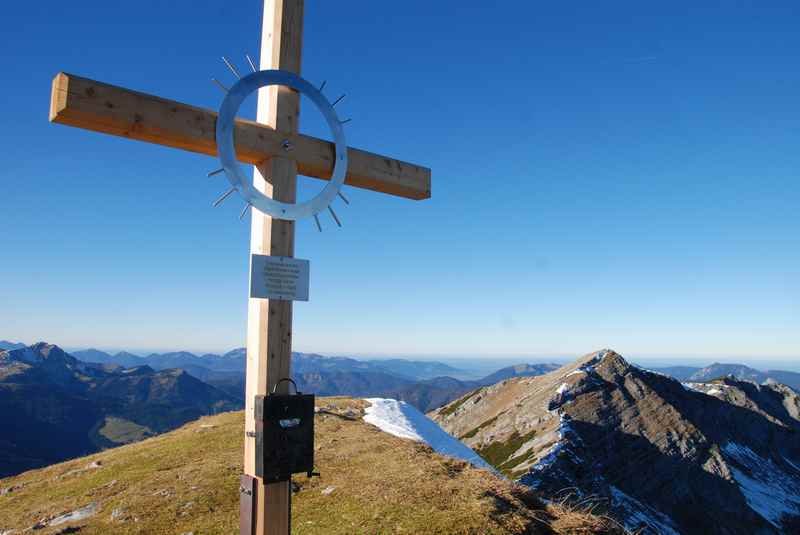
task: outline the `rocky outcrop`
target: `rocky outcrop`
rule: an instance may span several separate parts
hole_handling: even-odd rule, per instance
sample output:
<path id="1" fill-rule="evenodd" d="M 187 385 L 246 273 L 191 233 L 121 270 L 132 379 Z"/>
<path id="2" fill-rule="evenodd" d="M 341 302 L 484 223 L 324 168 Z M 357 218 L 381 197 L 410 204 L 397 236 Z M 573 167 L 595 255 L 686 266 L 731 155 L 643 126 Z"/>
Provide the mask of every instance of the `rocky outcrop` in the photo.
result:
<path id="1" fill-rule="evenodd" d="M 721 533 L 725 534 L 780 533 L 800 522 L 800 446 L 797 395 L 785 385 L 760 385 L 729 379 L 702 386 L 681 384 L 677 380 L 633 366 L 614 351 L 602 350 L 542 377 L 513 379 L 476 391 L 430 414 L 434 419 L 507 475 L 551 496 L 569 488 L 576 499 L 600 500 L 631 529 L 643 528 L 653 533 Z"/>

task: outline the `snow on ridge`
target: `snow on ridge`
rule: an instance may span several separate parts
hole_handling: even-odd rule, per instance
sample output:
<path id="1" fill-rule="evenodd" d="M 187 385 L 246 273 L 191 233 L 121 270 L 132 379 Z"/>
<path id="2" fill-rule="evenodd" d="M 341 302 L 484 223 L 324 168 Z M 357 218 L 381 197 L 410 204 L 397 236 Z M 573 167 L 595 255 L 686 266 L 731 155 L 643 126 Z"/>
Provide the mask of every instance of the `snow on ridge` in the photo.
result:
<path id="1" fill-rule="evenodd" d="M 559 426 L 557 430 L 558 434 L 558 439 L 542 457 L 530 467 L 530 472 L 540 472 L 552 466 L 563 451 L 567 452 L 575 461 L 581 461 L 575 454 L 565 449 L 568 445 L 566 441 L 566 435 L 571 432 L 579 441 L 580 438 L 571 426 L 569 418 L 560 413 Z"/>
<path id="2" fill-rule="evenodd" d="M 791 466 L 799 472 L 800 472 L 800 466 L 796 464 L 792 461 L 786 457 L 784 455 L 783 459 Z"/>
<path id="3" fill-rule="evenodd" d="M 646 524 L 660 533 L 666 535 L 681 535 L 670 517 L 651 507 L 646 505 L 612 485 L 610 486 L 612 505 L 620 508 L 624 510 L 626 514 L 624 520 L 625 527 L 634 532 L 641 528 L 641 524 Z"/>
<path id="4" fill-rule="evenodd" d="M 684 382 L 680 384 L 685 388 L 685 389 L 707 395 L 710 393 L 703 389 L 706 388 L 710 385 L 705 383 L 691 382 Z"/>
<path id="5" fill-rule="evenodd" d="M 437 424 L 412 406 L 404 402 L 391 399 L 377 398 L 365 398 L 371 405 L 365 409 L 364 421 L 376 426 L 383 431 L 392 435 L 425 443 L 438 453 L 463 460 L 477 467 L 497 473 L 495 469 L 474 452 L 471 448 L 447 433 Z"/>
<path id="6" fill-rule="evenodd" d="M 707 395 L 713 396 L 717 394 L 722 394 L 724 390 L 732 388 L 732 386 L 721 383 L 688 382 L 682 382 L 681 385 L 687 390 L 689 390 Z"/>
<path id="7" fill-rule="evenodd" d="M 593 372 L 595 367 L 599 364 L 611 353 L 611 349 L 604 349 L 597 352 L 594 357 L 585 362 L 575 369 L 566 374 L 561 377 L 562 380 L 570 376 L 583 373 L 588 375 Z"/>
<path id="8" fill-rule="evenodd" d="M 643 368 L 634 364 L 632 364 L 632 366 L 640 370 L 644 371 L 648 373 L 667 378 L 672 380 L 676 380 L 675 378 L 665 373 L 646 368 Z"/>
<path id="9" fill-rule="evenodd" d="M 562 395 L 566 393 L 569 388 L 569 386 L 567 383 L 563 383 L 558 387 L 557 391 L 556 389 L 557 394 Z"/>
<path id="10" fill-rule="evenodd" d="M 733 442 L 728 442 L 721 449 L 730 462 L 729 467 L 736 482 L 749 507 L 779 529 L 782 527 L 780 523 L 783 515 L 800 515 L 800 478 L 794 477 L 784 471 L 770 459 L 765 459 L 747 447 Z"/>

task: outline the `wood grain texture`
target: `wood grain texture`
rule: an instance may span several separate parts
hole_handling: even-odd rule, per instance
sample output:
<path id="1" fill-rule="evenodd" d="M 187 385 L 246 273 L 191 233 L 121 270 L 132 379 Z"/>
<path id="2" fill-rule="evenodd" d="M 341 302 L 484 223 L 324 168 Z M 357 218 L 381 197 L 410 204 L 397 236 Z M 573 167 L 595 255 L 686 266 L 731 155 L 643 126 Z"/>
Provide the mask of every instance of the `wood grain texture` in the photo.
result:
<path id="1" fill-rule="evenodd" d="M 292 341 L 292 301 L 250 299 L 248 307 L 246 397 L 245 430 L 255 430 L 255 396 L 271 392 L 280 379 L 290 377 Z M 265 0 L 262 30 L 261 69 L 282 69 L 300 74 L 304 0 Z M 291 531 L 291 490 L 289 482 L 265 484 L 259 479 L 256 506 L 256 535 L 289 535 Z M 286 87 L 269 86 L 258 91 L 257 120 L 277 131 L 296 133 L 299 127 L 300 97 L 298 93 Z M 251 210 L 251 253 L 292 257 L 294 253 L 295 222 L 271 218 L 256 210 Z M 255 187 L 274 199 L 292 203 L 296 201 L 298 165 L 296 161 L 282 156 L 274 156 L 256 167 L 253 178 Z M 255 440 L 246 436 L 244 465 L 245 473 L 254 474 L 255 462 Z M 285 382 L 278 385 L 278 391 L 284 393 L 289 386 Z"/>
<path id="2" fill-rule="evenodd" d="M 217 115 L 214 111 L 115 86 L 62 72 L 53 78 L 49 117 L 52 122 L 209 155 L 216 156 L 215 128 Z M 336 147 L 328 141 L 297 133 L 297 128 L 283 127 L 284 121 L 265 123 L 237 119 L 234 136 L 237 156 L 241 162 L 258 165 L 278 154 L 296 162 L 300 174 L 321 179 L 331 179 Z M 348 148 L 349 164 L 345 183 L 351 186 L 417 200 L 430 198 L 431 170 L 425 167 L 353 148 Z M 272 86 L 266 92 L 293 92 L 288 88 Z M 285 151 L 282 146 L 284 139 L 294 145 L 291 151 Z"/>

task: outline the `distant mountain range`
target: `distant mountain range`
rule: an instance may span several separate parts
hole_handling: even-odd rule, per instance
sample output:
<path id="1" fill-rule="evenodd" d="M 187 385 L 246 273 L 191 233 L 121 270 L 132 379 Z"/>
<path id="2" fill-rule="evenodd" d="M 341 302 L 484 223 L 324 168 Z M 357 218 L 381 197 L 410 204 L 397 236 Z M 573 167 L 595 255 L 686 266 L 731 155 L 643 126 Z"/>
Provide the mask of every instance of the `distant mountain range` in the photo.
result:
<path id="1" fill-rule="evenodd" d="M 558 368 L 558 364 L 523 364 L 502 369 L 482 379 L 470 381 L 459 380 L 451 377 L 438 377 L 422 380 L 411 380 L 384 372 L 368 371 L 306 371 L 292 374 L 300 390 L 316 393 L 321 396 L 330 395 L 346 395 L 360 397 L 385 397 L 405 401 L 422 411 L 428 411 L 445 404 L 474 389 L 512 377 L 535 376 Z"/>
<path id="2" fill-rule="evenodd" d="M 222 355 L 209 354 L 200 356 L 187 352 L 156 354 L 143 357 L 123 352 L 114 355 L 94 349 L 66 353 L 57 346 L 42 342 L 29 347 L 4 341 L 5 350 L 0 350 L 0 477 L 113 446 L 131 442 L 172 429 L 204 414 L 241 408 L 244 402 L 246 353 L 242 347 Z M 441 373 L 464 374 L 462 370 L 438 362 L 393 360 L 365 361 L 348 358 L 295 353 L 292 360 L 293 376 L 300 390 L 322 396 L 339 395 L 390 397 L 406 401 L 425 411 L 436 408 L 476 388 L 502 378 L 537 374 L 557 368 L 555 364 L 519 365 L 501 370 L 481 380 L 467 381 L 435 375 Z"/>
<path id="3" fill-rule="evenodd" d="M 11 342 L 4 340 L 0 340 L 0 350 L 9 350 L 18 349 L 26 347 L 24 343 L 17 343 Z"/>
<path id="4" fill-rule="evenodd" d="M 52 344 L 39 343 L 32 346 L 0 351 L 0 477 L 99 450 L 103 448 L 135 441 L 145 437 L 172 429 L 203 415 L 241 408 L 239 400 L 179 369 L 156 371 L 148 366 L 125 368 L 109 364 L 88 364 L 77 359 Z"/>
<path id="5" fill-rule="evenodd" d="M 331 357 L 314 354 L 294 352 L 292 356 L 292 366 L 295 373 L 331 371 L 381 372 L 412 380 L 420 380 L 443 376 L 463 376 L 466 372 L 443 363 L 432 361 L 419 361 L 399 359 L 375 360 L 361 360 L 345 357 Z M 222 355 L 214 354 L 206 354 L 199 356 L 189 352 L 156 353 L 143 357 L 124 352 L 111 354 L 95 349 L 80 350 L 72 352 L 73 356 L 86 362 L 113 363 L 128 367 L 148 365 L 155 369 L 180 368 L 190 371 L 194 368 L 202 368 L 213 371 L 244 371 L 246 362 L 246 348 L 237 348 Z"/>
<path id="6" fill-rule="evenodd" d="M 390 397 L 408 402 L 424 412 L 442 405 L 473 389 L 512 377 L 536 375 L 558 368 L 558 364 L 521 364 L 501 369 L 484 378 L 476 380 L 455 379 L 453 375 L 461 377 L 468 375 L 466 371 L 435 361 L 418 361 L 399 359 L 375 360 L 361 360 L 345 357 L 329 357 L 316 354 L 292 353 L 292 376 L 301 391 L 315 393 L 320 396 L 333 395 L 345 395 L 363 397 L 375 396 Z M 241 400 L 244 400 L 246 357 L 245 348 L 238 348 L 222 355 L 210 354 L 200 356 L 187 352 L 157 354 L 141 357 L 127 353 L 111 354 L 94 349 L 72 352 L 74 356 L 84 361 L 119 365 L 127 367 L 147 365 L 155 369 L 179 368 Z"/>
<path id="7" fill-rule="evenodd" d="M 760 384 L 775 382 L 787 385 L 800 392 L 800 373 L 780 370 L 769 370 L 763 371 L 741 364 L 732 364 L 714 363 L 709 366 L 702 368 L 683 366 L 656 368 L 654 370 L 671 376 L 681 381 L 689 381 L 702 382 L 724 377 L 731 377 Z"/>
<path id="8" fill-rule="evenodd" d="M 668 376 L 631 365 L 616 352 L 605 350 L 588 355 L 549 374 L 528 378 L 517 378 L 476 390 L 429 414 L 446 430 L 463 441 L 503 473 L 555 500 L 605 507 L 631 531 L 644 534 L 689 535 L 714 533 L 734 535 L 800 533 L 800 395 L 788 386 L 770 382 L 760 384 L 727 376 L 707 382 L 681 382 Z M 751 372 L 717 365 L 693 373 L 702 377 Z"/>

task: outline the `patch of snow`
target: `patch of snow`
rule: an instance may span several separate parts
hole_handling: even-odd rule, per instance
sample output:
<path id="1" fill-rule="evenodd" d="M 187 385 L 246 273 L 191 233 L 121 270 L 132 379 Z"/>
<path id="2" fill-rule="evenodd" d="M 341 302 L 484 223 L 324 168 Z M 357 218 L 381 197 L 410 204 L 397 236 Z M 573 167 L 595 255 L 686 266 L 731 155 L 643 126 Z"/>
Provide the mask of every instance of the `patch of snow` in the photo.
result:
<path id="1" fill-rule="evenodd" d="M 568 418 L 561 414 L 560 417 L 558 431 L 558 439 L 543 456 L 535 464 L 531 466 L 531 472 L 540 472 L 552 466 L 562 452 L 566 452 L 573 457 L 574 460 L 581 461 L 573 453 L 566 450 L 566 435 L 572 433 L 579 440 L 581 439 L 575 434 L 574 430 L 570 425 Z"/>
<path id="2" fill-rule="evenodd" d="M 605 349 L 600 351 L 592 358 L 583 364 L 581 366 L 565 375 L 563 378 L 576 374 L 584 373 L 588 375 L 593 372 L 595 367 L 610 353 L 611 350 Z"/>
<path id="3" fill-rule="evenodd" d="M 729 441 L 721 448 L 725 455 L 731 463 L 730 469 L 749 507 L 763 517 L 774 526 L 780 529 L 780 525 L 782 515 L 800 515 L 800 478 L 793 477 L 785 472 L 770 459 L 766 459 L 760 456 L 747 447 Z"/>
<path id="4" fill-rule="evenodd" d="M 557 391 L 556 389 L 557 394 L 562 395 L 567 392 L 568 388 L 569 390 L 569 386 L 567 383 L 563 383 L 558 387 Z"/>
<path id="5" fill-rule="evenodd" d="M 376 426 L 383 431 L 396 436 L 426 443 L 438 453 L 466 461 L 475 466 L 496 472 L 494 468 L 485 461 L 470 448 L 444 431 L 441 427 L 412 406 L 404 402 L 391 399 L 375 398 L 366 398 L 371 405 L 365 409 L 364 421 Z"/>
<path id="6" fill-rule="evenodd" d="M 641 368 L 635 365 L 632 365 L 635 367 L 641 369 L 646 372 L 656 375 L 668 378 L 674 380 L 674 377 L 671 376 L 662 372 L 656 371 L 651 369 Z"/>
<path id="7" fill-rule="evenodd" d="M 98 512 L 98 504 L 93 502 L 84 507 L 68 513 L 58 516 L 47 522 L 47 526 L 56 526 L 68 522 L 80 521 L 92 516 Z"/>
<path id="8" fill-rule="evenodd" d="M 663 535 L 681 535 L 671 518 L 651 507 L 644 504 L 612 485 L 610 487 L 612 503 L 613 506 L 621 508 L 625 511 L 624 520 L 625 527 L 630 530 L 635 532 L 641 528 L 643 524 L 648 525 L 650 528 Z"/>
<path id="9" fill-rule="evenodd" d="M 685 383 L 680 383 L 685 389 L 707 395 L 721 394 L 722 392 L 721 388 L 730 388 L 730 385 L 716 384 L 699 383 L 693 382 L 689 382 Z"/>

